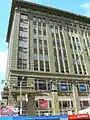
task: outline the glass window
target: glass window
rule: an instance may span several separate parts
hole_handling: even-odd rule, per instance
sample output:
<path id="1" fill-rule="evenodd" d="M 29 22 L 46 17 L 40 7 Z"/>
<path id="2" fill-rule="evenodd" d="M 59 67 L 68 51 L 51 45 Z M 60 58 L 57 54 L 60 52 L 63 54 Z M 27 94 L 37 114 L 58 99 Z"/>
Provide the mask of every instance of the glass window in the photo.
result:
<path id="1" fill-rule="evenodd" d="M 18 58 L 18 62 L 17 67 L 19 69 L 27 69 L 27 59 L 22 58 Z"/>
<path id="2" fill-rule="evenodd" d="M 25 38 L 29 37 L 28 36 L 28 33 L 23 31 L 19 31 L 19 36 Z"/>
<path id="3" fill-rule="evenodd" d="M 23 47 L 27 48 L 27 42 L 25 41 L 19 41 L 19 47 Z"/>
<path id="4" fill-rule="evenodd" d="M 53 39 L 52 44 L 53 42 L 53 46 L 55 46 L 55 39 Z"/>
<path id="5" fill-rule="evenodd" d="M 49 62 L 47 61 L 45 61 L 46 71 L 49 71 Z"/>
<path id="6" fill-rule="evenodd" d="M 28 15 L 23 14 L 22 13 L 20 17 L 21 21 L 28 21 Z"/>
<path id="7" fill-rule="evenodd" d="M 56 49 L 57 48 L 52 49 L 54 50 L 54 56 L 57 56 Z"/>
<path id="8" fill-rule="evenodd" d="M 80 105 L 81 109 L 84 109 L 89 107 L 89 101 L 80 101 Z"/>
<path id="9" fill-rule="evenodd" d="M 24 86 L 22 87 L 27 86 L 27 77 L 24 77 L 23 80 L 21 76 L 19 76 L 18 79 L 17 86 L 20 86 L 20 82 L 22 81 L 22 86 Z"/>
<path id="10" fill-rule="evenodd" d="M 40 55 L 40 60 L 44 61 L 43 60 L 43 55 Z"/>
<path id="11" fill-rule="evenodd" d="M 89 91 L 89 86 L 87 84 L 83 84 L 79 83 L 78 88 L 79 86 L 79 91 L 85 92 L 83 91 Z"/>
<path id="12" fill-rule="evenodd" d="M 66 51 L 67 50 L 63 49 L 63 54 L 65 58 L 66 56 Z"/>
<path id="13" fill-rule="evenodd" d="M 68 101 L 63 101 L 63 108 L 71 107 L 70 106 L 70 102 Z"/>
<path id="14" fill-rule="evenodd" d="M 44 65 L 43 61 L 40 61 L 40 70 L 43 71 L 44 71 Z"/>
<path id="15" fill-rule="evenodd" d="M 35 29 L 33 29 L 33 33 L 36 34 L 37 32 L 37 30 Z"/>
<path id="16" fill-rule="evenodd" d="M 34 70 L 38 70 L 38 61 L 36 60 L 34 60 Z"/>
<path id="17" fill-rule="evenodd" d="M 50 90 L 50 83 L 46 80 L 41 80 L 43 79 L 39 80 L 35 80 L 35 90 Z"/>
<path id="18" fill-rule="evenodd" d="M 39 105 L 38 101 L 35 101 L 36 107 L 37 109 L 39 106 Z"/>
<path id="19" fill-rule="evenodd" d="M 34 53 L 37 54 L 37 50 L 38 49 L 34 48 Z"/>
<path id="20" fill-rule="evenodd" d="M 45 61 L 49 61 L 48 55 L 45 55 Z"/>
<path id="21" fill-rule="evenodd" d="M 70 82 L 62 81 L 57 84 L 59 90 L 62 91 L 67 91 L 65 92 L 70 91 L 71 91 L 72 86 Z"/>
<path id="22" fill-rule="evenodd" d="M 46 29 L 43 30 L 43 35 L 46 35 Z"/>
<path id="23" fill-rule="evenodd" d="M 48 55 L 48 49 L 44 49 L 45 55 Z"/>
<path id="24" fill-rule="evenodd" d="M 38 60 L 38 55 L 36 53 L 34 56 L 34 60 Z"/>

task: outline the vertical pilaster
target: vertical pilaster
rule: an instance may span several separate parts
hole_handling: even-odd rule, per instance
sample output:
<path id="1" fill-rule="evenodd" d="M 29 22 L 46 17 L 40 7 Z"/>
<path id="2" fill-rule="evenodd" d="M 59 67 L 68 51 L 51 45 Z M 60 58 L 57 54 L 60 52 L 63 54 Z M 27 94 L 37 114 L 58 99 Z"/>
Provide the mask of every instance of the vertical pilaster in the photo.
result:
<path id="1" fill-rule="evenodd" d="M 15 68 L 13 69 L 17 68 L 17 64 L 18 50 L 18 41 L 19 35 L 18 37 L 19 33 L 19 25 L 20 17 L 20 13 L 16 12 L 15 11 L 13 24 L 12 31 L 12 36 L 11 36 L 13 43 L 12 47 L 11 51 L 12 49 L 11 62 L 11 68 Z"/>
<path id="2" fill-rule="evenodd" d="M 80 110 L 79 97 L 78 95 L 77 84 L 75 83 L 72 84 L 73 92 L 73 104 L 74 102 L 73 106 L 74 104 L 74 109 L 75 113 L 79 113 L 77 112 Z"/>
<path id="3" fill-rule="evenodd" d="M 34 51 L 33 38 L 33 21 L 30 15 L 29 18 L 29 66 L 30 70 L 34 70 Z"/>
<path id="4" fill-rule="evenodd" d="M 30 94 L 29 93 L 28 97 L 27 110 L 27 115 L 34 116 L 35 116 L 35 96 Z"/>
<path id="5" fill-rule="evenodd" d="M 49 27 L 50 25 L 49 26 L 49 21 L 47 21 L 47 29 L 48 33 L 47 31 L 48 44 L 49 54 L 50 64 L 50 68 L 51 72 L 55 72 L 55 63 L 53 49 L 52 39 L 51 32 L 51 28 Z"/>
<path id="6" fill-rule="evenodd" d="M 52 107 L 53 115 L 59 115 L 60 114 L 59 107 L 58 92 L 57 91 L 53 91 L 51 92 L 52 98 Z"/>

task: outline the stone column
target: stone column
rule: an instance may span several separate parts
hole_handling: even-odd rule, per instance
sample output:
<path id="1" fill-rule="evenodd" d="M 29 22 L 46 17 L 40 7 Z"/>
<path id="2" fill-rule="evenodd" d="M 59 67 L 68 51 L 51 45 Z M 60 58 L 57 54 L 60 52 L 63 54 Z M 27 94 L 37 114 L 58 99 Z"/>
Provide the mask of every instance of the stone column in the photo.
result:
<path id="1" fill-rule="evenodd" d="M 27 115 L 31 116 L 35 116 L 35 96 L 30 94 L 28 96 L 27 109 Z"/>
<path id="2" fill-rule="evenodd" d="M 57 91 L 53 91 L 51 92 L 52 98 L 52 107 L 53 115 L 59 115 L 60 114 L 59 105 L 58 96 L 58 92 Z"/>
<path id="3" fill-rule="evenodd" d="M 56 81 L 52 81 L 52 87 L 51 91 L 52 101 L 52 107 L 53 115 L 59 115 L 60 114 L 59 105 L 58 95 L 57 88 Z"/>
<path id="4" fill-rule="evenodd" d="M 80 109 L 80 105 L 78 93 L 77 87 L 77 83 L 75 82 L 74 81 L 72 85 L 73 93 L 73 102 L 75 113 L 79 113 L 78 112 Z"/>

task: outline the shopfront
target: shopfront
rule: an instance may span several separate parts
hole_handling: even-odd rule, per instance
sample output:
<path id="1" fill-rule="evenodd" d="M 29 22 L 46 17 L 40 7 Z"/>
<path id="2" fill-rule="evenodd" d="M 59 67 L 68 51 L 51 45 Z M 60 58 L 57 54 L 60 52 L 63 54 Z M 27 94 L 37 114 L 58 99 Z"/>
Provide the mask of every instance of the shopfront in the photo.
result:
<path id="1" fill-rule="evenodd" d="M 89 114 L 72 114 L 74 115 L 69 115 L 68 118 L 68 120 L 90 120 L 90 118 Z"/>

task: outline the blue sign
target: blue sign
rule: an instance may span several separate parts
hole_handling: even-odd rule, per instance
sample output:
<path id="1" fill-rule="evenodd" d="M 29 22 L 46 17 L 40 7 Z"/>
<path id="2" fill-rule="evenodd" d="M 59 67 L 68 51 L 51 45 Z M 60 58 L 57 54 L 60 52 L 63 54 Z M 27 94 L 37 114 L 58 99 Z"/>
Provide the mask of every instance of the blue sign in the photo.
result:
<path id="1" fill-rule="evenodd" d="M 25 116 L 11 117 L 1 117 L 0 120 L 68 120 L 68 116 L 66 115 L 58 115 L 54 116 Z"/>
<path id="2" fill-rule="evenodd" d="M 58 115 L 56 116 L 25 116 L 13 117 L 13 120 L 68 120 L 68 116 L 66 115 Z"/>
<path id="3" fill-rule="evenodd" d="M 68 88 L 67 84 L 61 84 L 60 88 L 61 86 L 61 90 L 68 90 Z"/>
<path id="4" fill-rule="evenodd" d="M 80 89 L 79 87 L 80 91 L 86 91 L 86 86 L 84 85 L 80 85 Z"/>

